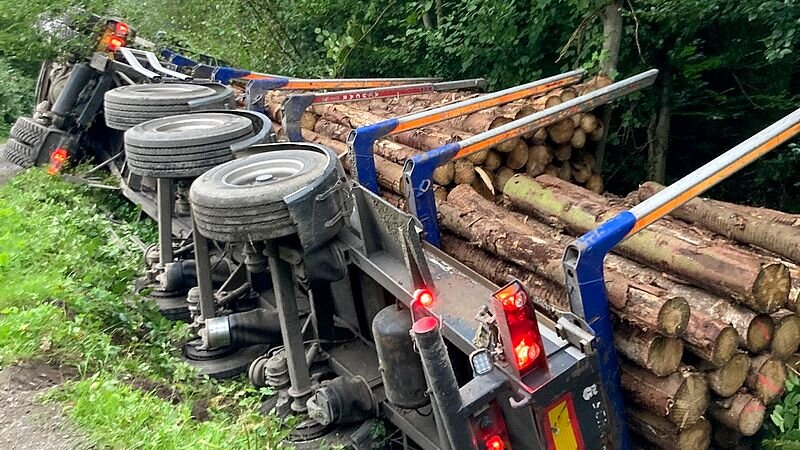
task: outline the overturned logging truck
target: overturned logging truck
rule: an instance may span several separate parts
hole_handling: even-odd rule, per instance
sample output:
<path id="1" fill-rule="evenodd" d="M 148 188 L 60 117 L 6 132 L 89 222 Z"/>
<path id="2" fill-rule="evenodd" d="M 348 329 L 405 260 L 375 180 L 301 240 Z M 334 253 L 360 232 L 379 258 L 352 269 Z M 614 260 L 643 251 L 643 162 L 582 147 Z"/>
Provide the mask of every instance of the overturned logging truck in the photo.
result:
<path id="1" fill-rule="evenodd" d="M 253 384 L 276 390 L 264 409 L 298 419 L 289 439 L 297 448 L 319 448 L 323 442 L 357 448 L 493 449 L 627 449 L 642 441 L 666 449 L 695 449 L 744 443 L 761 427 L 766 407 L 781 396 L 785 378 L 799 358 L 800 251 L 796 249 L 797 217 L 779 212 L 696 198 L 700 194 L 800 132 L 799 109 L 669 187 L 648 183 L 626 198 L 605 195 L 591 147 L 604 138 L 606 127 L 592 111 L 618 98 L 651 85 L 657 76 L 655 69 L 616 82 L 578 70 L 496 92 L 480 94 L 466 90 L 483 86 L 480 79 L 448 82 L 432 79 L 300 79 L 201 64 L 167 49 L 159 55 L 122 47 L 98 54 L 70 77 L 63 91 L 83 99 L 105 79 L 100 134 L 85 119 L 81 137 L 103 135 L 105 144 L 91 146 L 91 154 L 118 176 L 122 193 L 159 222 L 159 242 L 145 250 L 146 274 L 136 286 L 170 318 L 191 322 L 196 337 L 182 348 L 185 358 L 207 375 L 223 378 L 246 372 Z M 49 162 L 56 173 L 74 151 L 56 146 L 35 152 L 27 164 Z M 378 420 L 390 424 L 390 435 L 375 433 Z M 61 101 L 58 116 L 70 117 L 67 101 Z"/>

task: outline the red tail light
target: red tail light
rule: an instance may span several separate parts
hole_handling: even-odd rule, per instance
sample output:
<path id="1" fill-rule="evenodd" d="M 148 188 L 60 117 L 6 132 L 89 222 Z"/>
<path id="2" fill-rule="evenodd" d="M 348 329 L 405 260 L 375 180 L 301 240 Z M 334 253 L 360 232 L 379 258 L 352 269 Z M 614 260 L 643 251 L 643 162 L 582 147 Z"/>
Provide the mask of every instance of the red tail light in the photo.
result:
<path id="1" fill-rule="evenodd" d="M 115 32 L 118 36 L 126 36 L 130 30 L 128 25 L 124 23 L 120 22 L 116 23 Z"/>
<path id="2" fill-rule="evenodd" d="M 64 164 L 67 160 L 69 155 L 67 150 L 63 147 L 59 147 L 51 153 L 50 158 L 50 163 L 48 169 L 48 174 L 54 175 L 60 172 Z"/>
<path id="3" fill-rule="evenodd" d="M 433 292 L 426 288 L 422 288 L 416 290 L 413 295 L 414 299 L 419 302 L 422 306 L 428 307 L 432 305 L 434 300 Z"/>
<path id="4" fill-rule="evenodd" d="M 507 361 L 514 363 L 520 374 L 524 375 L 535 368 L 546 365 L 546 356 L 543 351 L 543 346 L 534 309 L 523 286 L 519 281 L 515 280 L 502 288 L 493 295 L 495 302 L 495 313 L 505 354 Z"/>
<path id="5" fill-rule="evenodd" d="M 471 419 L 471 423 L 477 439 L 479 443 L 477 447 L 481 450 L 505 450 L 510 448 L 508 441 L 507 428 L 501 410 L 494 400 L 488 404 L 486 408 L 476 413 Z M 480 443 L 483 444 L 482 448 Z"/>
<path id="6" fill-rule="evenodd" d="M 505 450 L 505 445 L 502 438 L 497 435 L 491 435 L 485 442 L 485 446 L 487 450 Z"/>
<path id="7" fill-rule="evenodd" d="M 108 45 L 107 47 L 110 52 L 113 52 L 122 47 L 125 45 L 125 40 L 119 37 L 114 36 L 109 39 Z"/>

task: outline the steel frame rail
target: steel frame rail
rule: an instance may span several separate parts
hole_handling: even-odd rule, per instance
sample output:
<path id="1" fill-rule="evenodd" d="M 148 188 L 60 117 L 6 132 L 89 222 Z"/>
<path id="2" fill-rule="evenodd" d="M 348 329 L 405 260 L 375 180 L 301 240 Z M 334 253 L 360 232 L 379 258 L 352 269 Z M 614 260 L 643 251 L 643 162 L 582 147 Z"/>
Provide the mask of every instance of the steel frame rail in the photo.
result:
<path id="1" fill-rule="evenodd" d="M 588 111 L 626 95 L 652 85 L 657 77 L 658 71 L 654 69 L 626 79 L 525 117 L 459 142 L 447 144 L 438 148 L 416 156 L 406 161 L 403 169 L 406 194 L 410 212 L 418 218 L 422 224 L 426 240 L 438 246 L 441 241 L 434 198 L 432 178 L 435 168 L 451 160 L 465 157 L 492 147 L 499 143 L 537 130 L 551 125 L 579 113 Z"/>
<path id="2" fill-rule="evenodd" d="M 603 262 L 605 257 L 616 245 L 720 182 L 800 133 L 800 108 L 780 120 L 634 207 L 615 216 L 567 246 L 562 261 L 566 277 L 566 284 L 572 312 L 582 318 L 594 331 L 599 355 L 601 380 L 612 414 L 609 419 L 618 439 L 613 448 L 628 450 L 631 446 L 625 419 L 625 409 L 621 391 L 618 361 L 613 343 L 611 315 L 604 280 Z"/>
<path id="3" fill-rule="evenodd" d="M 579 69 L 522 85 L 484 95 L 460 102 L 452 103 L 439 107 L 357 128 L 348 136 L 348 144 L 351 148 L 354 156 L 354 175 L 361 184 L 373 192 L 378 193 L 377 175 L 373 158 L 373 146 L 375 141 L 383 137 L 422 127 L 488 108 L 546 92 L 553 89 L 574 84 L 581 80 L 586 71 Z"/>
<path id="4" fill-rule="evenodd" d="M 290 95 L 282 106 L 283 112 L 281 122 L 290 142 L 303 142 L 300 120 L 303 113 L 308 107 L 315 105 L 341 103 L 407 96 L 458 89 L 466 89 L 483 87 L 486 83 L 483 78 L 434 83 L 424 83 L 341 91 L 326 93 L 303 93 Z M 251 109 L 258 107 L 263 108 L 263 102 L 257 102 Z"/>

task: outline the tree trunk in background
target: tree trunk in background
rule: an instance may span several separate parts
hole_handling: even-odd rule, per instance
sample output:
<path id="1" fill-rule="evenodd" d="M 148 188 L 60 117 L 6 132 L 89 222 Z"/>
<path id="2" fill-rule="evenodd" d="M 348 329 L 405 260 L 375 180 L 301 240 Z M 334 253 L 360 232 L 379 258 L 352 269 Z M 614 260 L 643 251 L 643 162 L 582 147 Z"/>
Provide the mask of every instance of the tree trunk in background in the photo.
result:
<path id="1" fill-rule="evenodd" d="M 669 144 L 671 113 L 672 76 L 669 61 L 660 70 L 659 82 L 660 90 L 659 106 L 653 129 L 648 130 L 649 137 L 647 170 L 648 180 L 655 181 L 659 183 L 665 183 L 666 169 L 666 161 Z"/>
<path id="2" fill-rule="evenodd" d="M 444 15 L 443 4 L 443 0 L 436 0 L 435 4 L 436 18 L 436 23 L 437 27 L 441 25 L 443 23 Z"/>
<path id="3" fill-rule="evenodd" d="M 604 40 L 602 49 L 604 57 L 600 65 L 601 73 L 612 78 L 616 78 L 616 73 L 620 50 L 623 27 L 623 19 L 621 13 L 623 6 L 622 0 L 615 0 L 606 7 L 602 16 L 603 22 L 603 30 Z M 598 144 L 595 155 L 596 157 L 594 171 L 599 174 L 602 173 L 607 135 L 610 129 L 611 107 L 612 106 L 608 105 L 603 108 L 602 121 L 604 125 L 603 136 Z"/>

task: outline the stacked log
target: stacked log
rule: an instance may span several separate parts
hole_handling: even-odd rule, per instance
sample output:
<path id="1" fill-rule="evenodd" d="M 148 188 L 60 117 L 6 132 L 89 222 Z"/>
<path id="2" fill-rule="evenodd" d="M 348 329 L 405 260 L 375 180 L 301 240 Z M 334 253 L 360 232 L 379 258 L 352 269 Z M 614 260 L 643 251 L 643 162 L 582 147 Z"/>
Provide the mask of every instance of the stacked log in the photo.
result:
<path id="1" fill-rule="evenodd" d="M 800 268 L 792 255 L 791 239 L 762 234 L 794 231 L 800 222 L 795 215 L 707 200 L 694 200 L 670 217 L 655 223 L 618 247 L 605 261 L 606 287 L 615 323 L 614 344 L 620 356 L 622 381 L 631 428 L 639 437 L 662 449 L 704 449 L 712 439 L 718 443 L 752 436 L 765 420 L 767 407 L 781 397 L 788 372 L 800 370 L 800 318 L 796 315 L 800 293 Z M 646 199 L 661 188 L 648 183 L 627 199 L 602 196 L 576 165 L 578 155 L 589 169 L 594 166 L 588 146 L 593 140 L 583 127 L 602 127 L 591 114 L 584 114 L 470 157 L 439 168 L 433 179 L 444 251 L 498 285 L 517 279 L 525 283 L 538 310 L 554 319 L 569 308 L 561 262 L 562 250 L 571 241 L 620 211 L 633 198 Z M 491 129 L 583 93 L 592 86 L 579 86 L 516 102 L 377 141 L 373 156 L 383 197 L 402 210 L 406 205 L 401 166 L 407 159 L 428 150 Z M 357 103 L 314 107 L 313 116 L 304 119 L 303 138 L 333 148 L 348 172 L 352 169 L 346 139 L 353 129 L 391 117 L 415 112 L 467 97 L 459 92 Z M 278 121 L 280 95 L 267 96 L 269 117 Z"/>
<path id="2" fill-rule="evenodd" d="M 453 178 L 434 180 L 445 188 L 457 184 L 482 183 L 488 195 L 498 195 L 504 183 L 495 182 L 496 178 L 507 179 L 509 174 L 524 173 L 534 176 L 547 172 L 596 192 L 602 192 L 604 188 L 602 177 L 595 172 L 594 145 L 603 135 L 603 125 L 593 113 L 589 112 L 571 117 L 532 134 L 503 141 L 488 150 L 471 155 L 455 166 L 451 161 L 444 170 L 453 172 Z M 500 106 L 453 118 L 427 127 L 398 134 L 377 142 L 391 142 L 404 148 L 396 157 L 375 152 L 397 163 L 416 153 L 433 149 L 451 142 L 459 141 L 564 102 L 607 84 L 607 79 L 600 78 L 572 87 L 557 89 L 536 98 L 527 98 Z M 302 115 L 301 127 L 343 142 L 353 129 L 392 118 L 436 107 L 454 101 L 462 101 L 476 95 L 457 92 L 441 93 L 330 105 L 316 105 Z M 271 92 L 266 95 L 266 112 L 274 122 L 281 122 L 281 105 L 286 94 Z"/>

